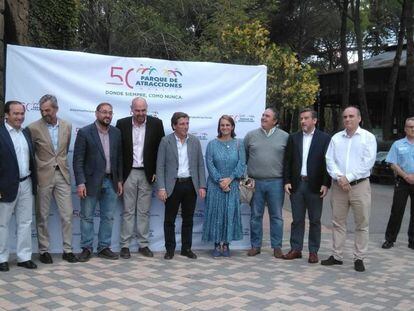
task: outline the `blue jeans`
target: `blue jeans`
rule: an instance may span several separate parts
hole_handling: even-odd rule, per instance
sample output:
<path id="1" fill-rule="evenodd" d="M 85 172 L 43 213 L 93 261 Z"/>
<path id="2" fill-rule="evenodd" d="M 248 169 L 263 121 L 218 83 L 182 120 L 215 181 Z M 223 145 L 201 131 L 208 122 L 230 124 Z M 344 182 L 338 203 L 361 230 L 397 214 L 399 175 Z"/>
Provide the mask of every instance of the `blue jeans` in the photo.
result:
<path id="1" fill-rule="evenodd" d="M 282 211 L 284 199 L 283 178 L 275 178 L 273 179 L 269 179 L 255 180 L 255 190 L 252 202 L 250 226 L 251 234 L 251 243 L 252 247 L 257 248 L 261 247 L 263 235 L 263 216 L 265 203 L 267 202 L 270 221 L 270 226 L 271 248 L 282 248 L 283 230 L 283 224 Z"/>
<path id="2" fill-rule="evenodd" d="M 94 229 L 94 218 L 96 205 L 99 201 L 100 213 L 100 220 L 98 236 L 98 244 L 97 251 L 99 252 L 105 248 L 110 247 L 112 234 L 113 218 L 117 203 L 118 198 L 113 188 L 112 182 L 109 178 L 104 178 L 100 191 L 97 197 L 88 196 L 84 199 L 81 200 L 81 212 L 80 216 L 81 238 L 81 247 L 93 251 Z"/>

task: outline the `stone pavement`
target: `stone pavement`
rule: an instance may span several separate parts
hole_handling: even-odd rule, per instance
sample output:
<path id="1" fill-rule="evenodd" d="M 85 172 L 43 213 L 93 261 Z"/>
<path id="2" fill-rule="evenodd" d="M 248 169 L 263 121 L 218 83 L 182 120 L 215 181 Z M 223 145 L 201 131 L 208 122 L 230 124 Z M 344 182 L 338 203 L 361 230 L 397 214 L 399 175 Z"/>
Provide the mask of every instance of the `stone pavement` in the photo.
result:
<path id="1" fill-rule="evenodd" d="M 245 255 L 245 251 L 234 251 L 231 258 L 213 259 L 207 251 L 198 252 L 199 258 L 193 261 L 177 254 L 172 261 L 163 260 L 163 253 L 156 253 L 152 260 L 135 253 L 130 260 L 121 260 L 112 261 L 94 257 L 87 263 L 70 264 L 61 260 L 59 255 L 53 254 L 55 263 L 51 266 L 38 263 L 39 269 L 30 271 L 17 266 L 12 261 L 10 272 L 0 274 L 0 310 L 187 310 L 390 310 L 414 310 L 414 272 L 413 263 L 414 251 L 407 248 L 406 242 L 399 242 L 392 250 L 383 250 L 379 247 L 382 237 L 371 235 L 370 253 L 366 261 L 367 271 L 363 273 L 353 271 L 352 254 L 352 236 L 348 238 L 343 266 L 325 267 L 318 264 L 307 264 L 307 253 L 304 253 L 304 258 L 291 261 L 286 261 L 273 258 L 269 248 L 265 248 L 260 255 L 252 258 Z M 320 257 L 325 258 L 329 255 L 330 241 L 330 234 L 324 233 Z M 286 239 L 284 245 L 289 245 Z"/>
<path id="2" fill-rule="evenodd" d="M 177 254 L 172 261 L 163 260 L 163 253 L 155 253 L 155 258 L 149 259 L 133 252 L 131 259 L 111 261 L 95 257 L 87 263 L 70 264 L 60 259 L 60 255 L 53 254 L 55 263 L 51 265 L 40 264 L 34 254 L 39 269 L 30 271 L 16 266 L 16 261 L 11 261 L 10 272 L 0 273 L 0 310 L 207 310 L 410 310 L 414 310 L 414 250 L 407 248 L 406 225 L 409 214 L 405 216 L 404 225 L 394 248 L 387 250 L 380 249 L 384 233 L 371 233 L 368 258 L 365 260 L 367 271 L 360 273 L 354 271 L 352 258 L 353 234 L 348 235 L 343 266 L 325 267 L 318 264 L 308 264 L 306 250 L 302 259 L 287 261 L 273 258 L 269 248 L 268 229 L 265 233 L 265 245 L 261 254 L 255 257 L 247 257 L 245 251 L 233 251 L 231 258 L 212 259 L 208 251 L 198 251 L 198 260 L 191 260 Z M 323 226 L 322 243 L 319 255 L 323 260 L 330 255 L 331 239 L 330 228 Z M 288 251 L 290 231 L 289 227 L 291 216 L 287 205 L 283 214 L 285 219 L 284 252 Z M 373 218 L 382 217 L 386 212 L 378 213 L 380 204 L 374 203 Z M 389 194 L 386 198 L 378 197 L 381 202 L 385 200 L 384 208 L 388 208 Z M 377 186 L 378 192 L 391 191 Z"/>

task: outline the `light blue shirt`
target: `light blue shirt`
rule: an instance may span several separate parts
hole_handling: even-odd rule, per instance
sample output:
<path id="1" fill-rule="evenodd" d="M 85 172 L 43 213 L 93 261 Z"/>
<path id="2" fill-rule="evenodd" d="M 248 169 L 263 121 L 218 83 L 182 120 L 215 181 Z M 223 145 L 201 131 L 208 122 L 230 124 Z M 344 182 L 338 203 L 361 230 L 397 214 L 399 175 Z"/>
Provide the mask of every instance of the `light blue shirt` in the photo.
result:
<path id="1" fill-rule="evenodd" d="M 47 123 L 47 126 L 51 139 L 54 150 L 56 152 L 58 148 L 58 136 L 59 122 L 57 121 L 56 125 L 54 125 Z"/>
<path id="2" fill-rule="evenodd" d="M 405 138 L 398 140 L 393 143 L 389 152 L 386 158 L 386 162 L 398 165 L 405 173 L 410 174 L 414 173 L 414 145 L 409 142 L 406 137 Z"/>

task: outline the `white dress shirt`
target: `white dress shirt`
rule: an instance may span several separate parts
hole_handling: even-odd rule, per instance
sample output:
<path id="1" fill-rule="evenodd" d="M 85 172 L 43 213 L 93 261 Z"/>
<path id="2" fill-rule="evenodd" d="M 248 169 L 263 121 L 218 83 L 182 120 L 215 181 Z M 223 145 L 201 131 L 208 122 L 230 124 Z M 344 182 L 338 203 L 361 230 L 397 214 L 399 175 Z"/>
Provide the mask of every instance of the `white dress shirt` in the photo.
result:
<path id="1" fill-rule="evenodd" d="M 337 180 L 339 176 L 345 176 L 349 182 L 351 182 L 362 178 L 366 178 L 370 176 L 370 171 L 375 162 L 377 149 L 377 143 L 374 135 L 371 133 L 359 127 L 353 135 L 348 137 L 346 130 L 339 132 L 333 136 L 329 145 L 326 155 L 326 160 L 327 170 L 332 179 Z"/>
<path id="2" fill-rule="evenodd" d="M 307 160 L 311 143 L 312 141 L 315 130 L 315 128 L 311 133 L 307 134 L 308 133 L 303 132 L 303 143 L 302 156 L 302 160 L 301 175 L 303 176 L 307 176 Z"/>
<path id="3" fill-rule="evenodd" d="M 188 135 L 183 143 L 182 144 L 181 141 L 174 133 L 174 135 L 176 139 L 178 153 L 179 165 L 177 175 L 178 178 L 183 178 L 190 177 L 189 162 L 187 148 L 188 144 L 187 143 L 188 139 Z"/>
<path id="4" fill-rule="evenodd" d="M 19 177 L 22 178 L 29 176 L 31 173 L 30 168 L 30 164 L 29 147 L 25 137 L 23 133 L 22 129 L 17 130 L 9 125 L 6 121 L 5 125 L 11 137 L 14 147 L 17 159 L 19 170 Z"/>
<path id="5" fill-rule="evenodd" d="M 145 139 L 146 125 L 146 121 L 142 124 L 141 125 L 135 124 L 133 117 L 132 119 L 132 125 L 133 147 L 133 164 L 132 166 L 136 168 L 144 167 L 143 158 L 144 143 Z"/>

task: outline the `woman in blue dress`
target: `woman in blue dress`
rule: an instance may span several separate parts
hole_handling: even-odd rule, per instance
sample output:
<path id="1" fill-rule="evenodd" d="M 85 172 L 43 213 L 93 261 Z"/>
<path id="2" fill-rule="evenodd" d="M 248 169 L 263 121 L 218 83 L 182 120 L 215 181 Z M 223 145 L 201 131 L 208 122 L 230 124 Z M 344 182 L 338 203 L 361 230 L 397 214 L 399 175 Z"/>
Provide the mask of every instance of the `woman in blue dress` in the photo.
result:
<path id="1" fill-rule="evenodd" d="M 240 204 L 239 180 L 244 174 L 246 168 L 245 159 L 245 152 L 243 142 L 235 139 L 235 124 L 233 118 L 227 115 L 223 115 L 219 120 L 218 125 L 218 137 L 208 143 L 206 153 L 206 164 L 209 175 L 207 182 L 207 189 L 206 206 L 203 230 L 203 241 L 215 242 L 213 253 L 213 257 L 223 256 L 230 257 L 229 241 L 238 240 L 243 239 Z"/>

